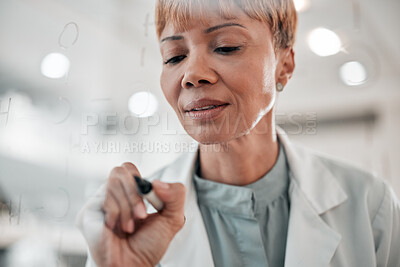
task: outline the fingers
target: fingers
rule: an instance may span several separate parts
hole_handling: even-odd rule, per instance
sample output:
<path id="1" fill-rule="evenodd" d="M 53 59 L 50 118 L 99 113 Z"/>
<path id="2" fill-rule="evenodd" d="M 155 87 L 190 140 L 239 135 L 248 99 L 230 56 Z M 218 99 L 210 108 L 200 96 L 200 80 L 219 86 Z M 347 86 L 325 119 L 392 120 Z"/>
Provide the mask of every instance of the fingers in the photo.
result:
<path id="1" fill-rule="evenodd" d="M 125 192 L 128 197 L 128 199 L 136 217 L 142 219 L 146 217 L 147 215 L 146 209 L 143 200 L 138 194 L 137 188 L 136 187 L 136 183 L 134 179 L 134 176 L 141 176 L 135 165 L 129 162 L 125 162 L 127 163 L 122 164 L 122 167 L 126 169 L 130 175 L 128 179 L 123 179 L 122 182 L 124 186 Z"/>
<path id="2" fill-rule="evenodd" d="M 105 201 L 104 206 L 106 213 L 106 219 L 110 213 L 113 219 L 117 213 L 117 219 L 119 219 L 121 229 L 126 232 L 131 233 L 133 230 L 130 222 L 133 217 L 131 212 L 131 208 L 128 200 L 126 196 L 121 182 L 119 178 L 116 173 L 122 170 L 116 170 L 112 172 L 111 176 L 108 181 L 107 190 L 107 196 Z M 112 226 L 116 227 L 114 221 L 113 222 Z"/>
<path id="3" fill-rule="evenodd" d="M 140 197 L 136 188 L 136 184 L 134 180 L 133 175 L 141 176 L 136 167 L 130 163 L 125 163 L 120 167 L 116 167 L 111 171 L 106 188 L 106 198 L 103 205 L 103 210 L 105 214 L 105 222 L 108 227 L 112 229 L 118 226 L 125 232 L 129 233 L 133 233 L 135 226 L 135 219 L 140 219 L 145 218 L 147 214 L 142 198 Z"/>
<path id="4" fill-rule="evenodd" d="M 178 229 L 179 229 L 183 226 L 185 222 L 184 211 L 185 193 L 186 191 L 184 185 L 180 183 L 164 183 L 156 179 L 152 184 L 155 192 L 160 199 L 164 202 L 164 208 L 161 215 L 168 217 L 169 221 Z"/>
<path id="5" fill-rule="evenodd" d="M 184 185 L 180 183 L 165 183 L 158 180 L 156 180 L 152 183 L 154 189 L 156 193 L 159 197 L 164 203 L 165 205 L 165 209 L 172 212 L 183 212 L 185 196 L 185 190 L 186 192 Z"/>
<path id="6" fill-rule="evenodd" d="M 110 229 L 114 229 L 118 220 L 119 220 L 120 215 L 120 209 L 118 204 L 112 195 L 108 195 L 106 201 L 104 202 L 104 206 L 103 209 L 105 213 L 105 217 L 104 219 L 106 224 Z"/>

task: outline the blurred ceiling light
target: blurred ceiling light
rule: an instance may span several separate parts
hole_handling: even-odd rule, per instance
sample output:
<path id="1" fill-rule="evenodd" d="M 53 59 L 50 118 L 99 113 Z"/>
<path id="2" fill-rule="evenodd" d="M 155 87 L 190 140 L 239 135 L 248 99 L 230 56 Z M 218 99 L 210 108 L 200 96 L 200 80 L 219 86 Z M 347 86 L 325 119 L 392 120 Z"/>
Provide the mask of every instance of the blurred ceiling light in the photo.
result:
<path id="1" fill-rule="evenodd" d="M 367 73 L 365 67 L 359 62 L 355 61 L 351 61 L 346 63 L 341 66 L 340 71 L 340 76 L 343 82 L 347 85 L 351 86 L 355 86 L 360 85 L 365 83 L 367 79 Z"/>
<path id="2" fill-rule="evenodd" d="M 51 53 L 44 57 L 42 61 L 41 66 L 41 71 L 43 75 L 49 78 L 56 79 L 60 78 L 67 74 L 69 70 L 70 63 L 67 57 L 64 55 L 60 53 Z"/>
<path id="3" fill-rule="evenodd" d="M 308 43 L 311 50 L 316 54 L 321 57 L 330 56 L 336 54 L 340 51 L 342 45 L 340 39 L 337 34 L 332 31 L 325 28 L 317 28 L 310 33 L 308 37 Z"/>
<path id="4" fill-rule="evenodd" d="M 128 103 L 128 107 L 130 112 L 137 117 L 149 117 L 153 115 L 157 110 L 158 106 L 158 102 L 156 98 L 152 93 L 148 92 L 138 92 L 131 96 Z"/>
<path id="5" fill-rule="evenodd" d="M 295 7 L 298 12 L 302 12 L 307 10 L 309 8 L 310 4 L 310 0 L 294 0 Z"/>

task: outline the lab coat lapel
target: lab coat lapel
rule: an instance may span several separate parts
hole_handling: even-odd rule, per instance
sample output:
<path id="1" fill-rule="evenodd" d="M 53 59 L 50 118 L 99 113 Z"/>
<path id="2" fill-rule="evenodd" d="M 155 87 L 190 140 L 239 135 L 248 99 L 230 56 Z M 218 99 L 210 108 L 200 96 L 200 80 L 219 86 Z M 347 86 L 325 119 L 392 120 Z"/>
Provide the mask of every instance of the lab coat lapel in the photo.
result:
<path id="1" fill-rule="evenodd" d="M 328 226 L 312 208 L 296 183 L 292 183 L 289 190 L 290 190 L 291 205 L 286 250 L 285 267 L 298 267 L 302 266 L 313 267 L 319 267 L 328 266 L 337 248 L 341 239 L 341 235 L 336 232 Z"/>
<path id="2" fill-rule="evenodd" d="M 347 199 L 347 195 L 336 181 L 328 169 L 324 167 L 319 159 L 311 153 L 291 145 L 286 135 L 279 127 L 277 131 L 279 139 L 283 145 L 287 156 L 289 168 L 290 178 L 289 194 L 290 200 L 290 212 L 286 250 L 285 267 L 297 267 L 301 266 L 314 267 L 319 267 L 328 266 L 341 240 L 341 235 L 329 226 L 319 215 L 342 203 Z"/>

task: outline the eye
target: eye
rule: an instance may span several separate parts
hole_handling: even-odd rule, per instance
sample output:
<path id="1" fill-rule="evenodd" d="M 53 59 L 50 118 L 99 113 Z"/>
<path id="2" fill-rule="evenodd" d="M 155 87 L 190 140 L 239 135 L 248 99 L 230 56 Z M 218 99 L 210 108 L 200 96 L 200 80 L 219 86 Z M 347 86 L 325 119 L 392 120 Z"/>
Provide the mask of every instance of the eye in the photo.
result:
<path id="1" fill-rule="evenodd" d="M 215 49 L 215 53 L 216 52 L 223 54 L 228 54 L 235 51 L 240 50 L 241 47 L 219 47 Z"/>
<path id="2" fill-rule="evenodd" d="M 173 65 L 178 63 L 183 60 L 186 56 L 184 55 L 180 55 L 182 56 L 177 56 L 170 59 L 164 62 L 165 65 L 166 63 L 166 65 L 171 63 Z"/>

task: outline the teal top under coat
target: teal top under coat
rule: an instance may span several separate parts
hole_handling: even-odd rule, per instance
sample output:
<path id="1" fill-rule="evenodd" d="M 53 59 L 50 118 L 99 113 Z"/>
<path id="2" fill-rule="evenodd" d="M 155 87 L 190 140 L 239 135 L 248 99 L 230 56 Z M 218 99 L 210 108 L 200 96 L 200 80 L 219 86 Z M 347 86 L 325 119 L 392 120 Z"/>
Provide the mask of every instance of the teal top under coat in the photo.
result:
<path id="1" fill-rule="evenodd" d="M 212 252 L 213 259 L 216 267 L 233 266 L 267 266 L 271 267 L 284 266 L 285 253 L 290 205 L 288 190 L 290 182 L 286 157 L 283 148 L 280 144 L 278 158 L 272 169 L 260 179 L 253 183 L 245 186 L 235 186 L 206 180 L 198 176 L 199 162 L 198 160 L 193 175 L 194 183 L 197 194 L 197 200 L 207 232 Z"/>

